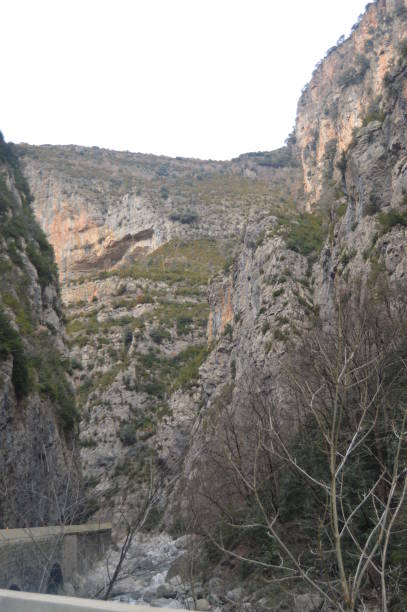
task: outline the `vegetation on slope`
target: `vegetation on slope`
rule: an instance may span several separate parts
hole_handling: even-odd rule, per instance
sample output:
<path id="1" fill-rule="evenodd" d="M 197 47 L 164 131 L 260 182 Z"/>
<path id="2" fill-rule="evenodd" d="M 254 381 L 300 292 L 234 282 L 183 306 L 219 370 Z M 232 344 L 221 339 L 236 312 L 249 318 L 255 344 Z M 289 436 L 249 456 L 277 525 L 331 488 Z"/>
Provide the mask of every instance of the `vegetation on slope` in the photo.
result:
<path id="1" fill-rule="evenodd" d="M 315 592 L 338 610 L 355 611 L 361 602 L 369 599 L 373 582 L 382 599 L 384 609 L 404 609 L 407 600 L 406 539 L 399 536 L 406 530 L 407 478 L 406 402 L 407 376 L 405 361 L 407 350 L 406 294 L 385 285 L 382 277 L 370 288 L 371 294 L 361 305 L 360 287 L 352 286 L 337 305 L 336 315 L 326 330 L 318 320 L 296 349 L 287 353 L 279 383 L 279 397 L 274 401 L 273 390 L 254 365 L 246 371 L 235 396 L 232 382 L 205 418 L 206 439 L 211 441 L 197 462 L 195 483 L 189 483 L 190 522 L 206 536 L 211 563 L 220 560 L 225 552 L 240 559 L 242 576 L 265 581 L 270 585 L 269 595 L 279 601 L 281 582 L 289 582 L 290 588 Z"/>
<path id="2" fill-rule="evenodd" d="M 3 360 L 12 359 L 12 373 L 11 378 L 17 399 L 21 401 L 32 392 L 37 392 L 52 403 L 61 428 L 66 432 L 71 431 L 78 419 L 72 388 L 66 376 L 68 366 L 60 351 L 56 349 L 54 335 L 56 330 L 51 327 L 47 329 L 42 324 L 38 307 L 34 301 L 34 285 L 37 278 L 39 286 L 43 290 L 49 285 L 57 286 L 57 272 L 52 249 L 34 217 L 31 205 L 31 197 L 28 186 L 19 168 L 18 161 L 11 148 L 0 135 L 0 331 L 0 358 Z M 57 298 L 54 305 L 55 311 L 60 312 Z M 34 278 L 31 265 L 37 274 Z"/>

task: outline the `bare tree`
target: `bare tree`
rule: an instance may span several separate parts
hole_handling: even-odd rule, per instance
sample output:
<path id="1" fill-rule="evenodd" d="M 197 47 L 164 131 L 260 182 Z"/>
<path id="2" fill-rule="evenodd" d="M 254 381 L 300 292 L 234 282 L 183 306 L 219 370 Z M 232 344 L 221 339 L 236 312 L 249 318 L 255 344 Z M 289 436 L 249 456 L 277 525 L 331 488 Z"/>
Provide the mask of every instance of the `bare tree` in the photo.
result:
<path id="1" fill-rule="evenodd" d="M 111 570 L 109 555 L 106 559 L 108 582 L 95 596 L 105 600 L 109 598 L 113 588 L 118 581 L 131 575 L 125 568 L 125 562 L 129 551 L 135 536 L 141 531 L 146 524 L 151 512 L 159 500 L 161 485 L 150 463 L 148 488 L 142 493 L 143 499 L 141 504 L 137 511 L 130 507 L 130 510 L 126 503 L 126 494 L 123 497 L 120 514 L 122 523 L 124 524 L 125 532 L 120 548 L 119 557 Z"/>
<path id="2" fill-rule="evenodd" d="M 318 325 L 305 339 L 301 347 L 287 356 L 280 379 L 271 384 L 263 373 L 245 371 L 245 381 L 212 417 L 212 439 L 209 435 L 204 462 L 196 472 L 194 509 L 206 534 L 220 550 L 267 571 L 271 580 L 282 583 L 301 580 L 338 610 L 354 611 L 374 589 L 379 593 L 383 612 L 400 591 L 401 566 L 391 561 L 389 552 L 394 543 L 393 532 L 398 528 L 407 490 L 407 409 L 406 405 L 407 369 L 407 308 L 402 294 L 387 292 L 375 303 L 356 304 L 345 297 L 338 303 L 337 317 L 328 330 Z M 230 533 L 248 541 L 257 532 L 270 543 L 273 558 L 261 558 L 255 549 L 251 555 L 237 554 Z M 202 517 L 202 505 L 211 519 Z"/>
<path id="3" fill-rule="evenodd" d="M 83 486 L 78 474 L 76 446 L 74 442 L 64 458 L 64 469 L 62 473 L 52 465 L 52 460 L 44 442 L 36 453 L 40 455 L 43 472 L 42 477 L 42 485 L 40 489 L 36 487 L 36 483 L 29 480 L 16 480 L 3 473 L 0 482 L 0 498 L 8 506 L 9 514 L 13 517 L 14 525 L 21 528 L 30 544 L 30 553 L 34 558 L 40 571 L 37 584 L 34 586 L 39 593 L 55 587 L 52 583 L 52 568 L 57 558 L 62 541 L 65 536 L 66 527 L 76 522 L 82 522 L 87 500 L 83 490 Z M 35 531 L 36 527 L 46 527 L 50 525 L 59 529 L 51 538 L 38 538 Z M 20 565 L 25 564 L 22 557 Z M 7 564 L 7 558 L 1 562 Z"/>

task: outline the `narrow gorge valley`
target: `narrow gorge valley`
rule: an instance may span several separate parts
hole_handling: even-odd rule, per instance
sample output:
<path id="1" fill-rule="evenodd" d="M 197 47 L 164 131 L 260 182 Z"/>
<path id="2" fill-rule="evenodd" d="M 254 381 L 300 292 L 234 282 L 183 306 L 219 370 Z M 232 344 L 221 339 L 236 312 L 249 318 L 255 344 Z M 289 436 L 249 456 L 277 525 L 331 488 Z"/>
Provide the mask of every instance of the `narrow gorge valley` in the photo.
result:
<path id="1" fill-rule="evenodd" d="M 378 0 L 369 4 L 348 38 L 329 50 L 299 99 L 295 126 L 284 147 L 275 151 L 247 153 L 229 161 L 175 158 L 76 146 L 0 144 L 0 446 L 0 529 L 112 521 L 114 542 L 106 557 L 63 587 L 68 594 L 149 603 L 153 606 L 219 612 L 405 610 L 407 606 L 407 250 L 407 1 Z"/>

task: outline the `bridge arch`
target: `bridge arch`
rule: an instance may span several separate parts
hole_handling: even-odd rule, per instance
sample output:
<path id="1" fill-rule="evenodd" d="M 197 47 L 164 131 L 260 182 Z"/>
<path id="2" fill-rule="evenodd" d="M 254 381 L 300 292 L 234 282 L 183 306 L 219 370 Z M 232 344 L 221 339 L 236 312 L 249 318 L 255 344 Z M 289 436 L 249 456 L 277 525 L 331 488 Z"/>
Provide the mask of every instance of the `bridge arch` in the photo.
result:
<path id="1" fill-rule="evenodd" d="M 55 563 L 52 567 L 50 573 L 47 585 L 46 594 L 57 594 L 61 592 L 63 588 L 63 575 L 61 567 L 59 563 Z"/>

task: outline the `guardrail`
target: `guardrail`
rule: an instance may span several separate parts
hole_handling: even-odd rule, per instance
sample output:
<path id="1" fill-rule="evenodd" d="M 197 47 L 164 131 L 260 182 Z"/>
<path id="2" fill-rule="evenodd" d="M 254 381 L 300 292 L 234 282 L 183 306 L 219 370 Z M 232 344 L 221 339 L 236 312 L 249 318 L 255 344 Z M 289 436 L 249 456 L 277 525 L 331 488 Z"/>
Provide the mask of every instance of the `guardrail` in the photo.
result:
<path id="1" fill-rule="evenodd" d="M 14 529 L 0 529 L 0 545 L 2 541 L 11 541 L 30 540 L 38 538 L 41 539 L 48 537 L 55 536 L 92 533 L 110 531 L 112 528 L 112 524 L 108 522 L 104 523 L 96 523 L 76 525 L 49 526 L 43 527 L 20 528 Z"/>
<path id="2" fill-rule="evenodd" d="M 159 610 L 150 606 L 138 605 L 136 606 L 128 604 L 114 602 L 110 602 L 54 595 L 47 595 L 17 591 L 3 590 L 0 589 L 0 608 L 1 612 L 151 612 Z M 160 608 L 160 612 L 172 612 L 167 608 Z"/>

